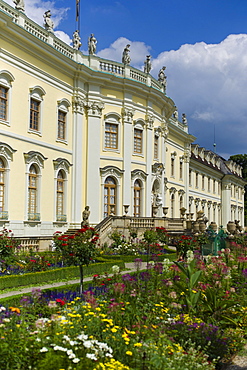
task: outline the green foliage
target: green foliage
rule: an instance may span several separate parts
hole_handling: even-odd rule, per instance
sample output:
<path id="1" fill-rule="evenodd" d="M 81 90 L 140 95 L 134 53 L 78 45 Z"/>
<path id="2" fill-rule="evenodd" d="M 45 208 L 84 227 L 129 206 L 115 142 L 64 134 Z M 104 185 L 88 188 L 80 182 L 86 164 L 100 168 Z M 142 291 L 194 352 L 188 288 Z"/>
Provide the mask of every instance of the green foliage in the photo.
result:
<path id="1" fill-rule="evenodd" d="M 184 279 L 182 282 L 175 282 L 175 284 L 179 289 L 181 292 L 182 297 L 185 299 L 185 302 L 188 312 L 195 311 L 196 308 L 199 300 L 201 297 L 201 292 L 200 290 L 196 290 L 198 282 L 201 276 L 202 272 L 201 270 L 197 270 L 196 267 L 196 261 L 194 258 L 186 267 L 180 262 L 175 262 L 175 263 L 180 270 Z"/>
<path id="2" fill-rule="evenodd" d="M 79 278 L 79 270 L 77 266 L 72 266 L 34 273 L 30 273 L 22 275 L 16 275 L 4 276 L 0 277 L 0 288 L 1 290 L 20 287 L 36 284 L 43 285 L 41 284 L 47 283 L 64 280 L 77 279 Z M 84 267 L 84 275 L 90 275 L 98 273 L 103 273 L 114 265 L 118 265 L 123 266 L 123 262 L 115 260 L 110 261 L 102 263 L 95 263 Z"/>
<path id="3" fill-rule="evenodd" d="M 14 256 L 16 247 L 19 245 L 19 242 L 16 238 L 15 240 L 11 234 L 10 236 L 11 230 L 3 229 L 0 233 L 0 256 L 1 264 L 3 264 L 6 266 L 14 260 Z"/>

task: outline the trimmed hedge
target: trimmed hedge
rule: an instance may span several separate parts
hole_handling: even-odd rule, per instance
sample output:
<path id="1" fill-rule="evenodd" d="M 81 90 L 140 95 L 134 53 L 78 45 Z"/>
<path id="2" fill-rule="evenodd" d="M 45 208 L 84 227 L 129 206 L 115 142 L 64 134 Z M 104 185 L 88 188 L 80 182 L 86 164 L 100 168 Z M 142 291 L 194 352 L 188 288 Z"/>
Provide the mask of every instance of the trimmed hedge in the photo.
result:
<path id="1" fill-rule="evenodd" d="M 66 267 L 50 270 L 39 272 L 29 273 L 22 275 L 16 275 L 4 276 L 0 277 L 0 290 L 21 287 L 30 285 L 35 284 L 42 284 L 51 283 L 58 280 L 65 280 L 78 279 L 80 275 L 79 274 L 79 266 L 69 266 L 71 267 Z M 109 271 L 113 265 L 117 265 L 124 268 L 124 262 L 120 260 L 107 261 L 109 262 L 91 264 L 88 266 L 84 266 L 84 275 L 101 274 Z"/>
<path id="2" fill-rule="evenodd" d="M 117 260 L 121 260 L 125 262 L 133 262 L 138 258 L 142 259 L 143 262 L 146 262 L 148 257 L 146 256 L 148 255 L 108 255 L 110 256 L 104 255 L 103 259 L 106 260 L 106 259 L 111 260 L 113 259 L 117 261 Z M 172 252 L 172 253 L 163 254 L 155 257 L 155 260 L 157 260 L 161 262 L 166 258 L 168 258 L 170 261 L 177 260 L 176 253 Z M 151 255 L 149 256 L 149 260 L 151 260 L 153 259 Z M 98 259 L 97 257 L 97 261 L 100 261 L 101 256 Z"/>

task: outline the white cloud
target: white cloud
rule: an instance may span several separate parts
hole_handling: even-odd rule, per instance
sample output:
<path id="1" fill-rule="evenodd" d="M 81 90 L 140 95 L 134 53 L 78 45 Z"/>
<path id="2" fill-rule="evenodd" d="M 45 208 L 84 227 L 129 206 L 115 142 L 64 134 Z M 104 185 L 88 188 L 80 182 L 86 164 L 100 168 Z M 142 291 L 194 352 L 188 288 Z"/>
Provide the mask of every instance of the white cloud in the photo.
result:
<path id="1" fill-rule="evenodd" d="M 66 8 L 57 8 L 54 1 L 32 0 L 25 0 L 25 14 L 31 19 L 38 24 L 42 26 L 43 26 L 44 20 L 43 16 L 45 12 L 45 11 L 49 10 L 51 11 L 52 19 L 54 23 L 54 30 L 58 27 L 61 20 L 65 19 L 67 15 L 68 7 Z M 56 35 L 64 41 L 64 42 L 69 43 L 70 39 L 68 35 L 67 35 L 62 31 L 58 31 L 57 29 L 56 34 Z M 7 3 L 14 7 L 15 7 L 15 5 L 12 0 L 5 0 Z"/>
<path id="2" fill-rule="evenodd" d="M 130 64 L 135 67 L 139 67 L 144 64 L 143 63 L 146 58 L 146 55 L 150 54 L 151 47 L 147 45 L 143 42 L 135 41 L 131 41 L 126 38 L 122 37 L 120 37 L 110 45 L 110 47 L 102 50 L 97 53 L 97 55 L 103 58 L 112 60 L 120 62 L 122 61 L 122 54 L 124 49 L 127 44 L 130 44 L 130 52 L 131 62 Z"/>
<path id="3" fill-rule="evenodd" d="M 64 42 L 70 45 L 71 45 L 72 41 L 69 35 L 62 31 L 55 31 L 54 33 L 56 37 L 57 37 L 63 41 Z"/>

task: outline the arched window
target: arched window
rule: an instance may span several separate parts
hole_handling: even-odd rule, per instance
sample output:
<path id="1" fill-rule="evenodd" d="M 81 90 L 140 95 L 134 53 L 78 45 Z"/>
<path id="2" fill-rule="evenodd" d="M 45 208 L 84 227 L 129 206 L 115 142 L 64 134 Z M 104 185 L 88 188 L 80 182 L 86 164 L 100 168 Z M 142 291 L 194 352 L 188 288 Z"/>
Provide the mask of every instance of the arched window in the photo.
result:
<path id="1" fill-rule="evenodd" d="M 175 196 L 173 193 L 171 196 L 171 218 L 174 218 L 174 208 L 175 200 Z"/>
<path id="2" fill-rule="evenodd" d="M 56 200 L 56 220 L 59 221 L 66 221 L 66 215 L 64 215 L 64 186 L 65 178 L 64 174 L 62 170 L 61 169 L 58 173 L 57 178 Z"/>
<path id="3" fill-rule="evenodd" d="M 183 195 L 181 195 L 179 199 L 180 204 L 178 205 L 180 205 L 180 209 L 183 208 Z"/>
<path id="4" fill-rule="evenodd" d="M 28 220 L 34 221 L 40 219 L 40 215 L 37 212 L 37 203 L 38 183 L 38 173 L 35 165 L 33 163 L 30 167 L 29 171 L 28 180 Z"/>
<path id="5" fill-rule="evenodd" d="M 11 91 L 12 83 L 14 79 L 13 75 L 9 72 L 4 70 L 1 71 L 0 72 L 0 123 L 4 123 L 9 125 L 10 119 L 11 95 Z"/>
<path id="6" fill-rule="evenodd" d="M 0 159 L 0 218 L 2 218 L 1 216 L 3 213 L 5 209 L 4 208 L 4 201 L 5 179 L 5 167 L 4 163 L 2 159 Z"/>
<path id="7" fill-rule="evenodd" d="M 136 180 L 134 184 L 134 217 L 140 217 L 141 215 L 141 184 L 139 180 Z"/>
<path id="8" fill-rule="evenodd" d="M 104 217 L 106 217 L 110 215 L 111 214 L 116 214 L 116 201 L 117 203 L 116 194 L 116 182 L 114 178 L 110 176 L 106 178 L 104 185 Z"/>

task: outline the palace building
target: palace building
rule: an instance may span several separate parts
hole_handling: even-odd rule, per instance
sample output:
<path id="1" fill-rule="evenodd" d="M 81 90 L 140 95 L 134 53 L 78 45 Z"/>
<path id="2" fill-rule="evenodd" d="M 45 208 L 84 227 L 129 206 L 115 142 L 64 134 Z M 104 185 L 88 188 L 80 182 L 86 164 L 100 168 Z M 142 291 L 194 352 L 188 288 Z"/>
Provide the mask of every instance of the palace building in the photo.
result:
<path id="1" fill-rule="evenodd" d="M 202 209 L 209 220 L 225 226 L 229 220 L 239 220 L 242 225 L 244 220 L 244 182 L 241 175 L 241 167 L 194 143 L 196 138 L 189 133 L 185 115 L 180 122 L 174 101 L 166 95 L 164 83 L 150 75 L 147 64 L 145 72 L 133 68 L 129 64 L 102 59 L 92 53 L 85 55 L 76 47 L 71 47 L 57 38 L 48 26 L 44 28 L 35 23 L 26 16 L 24 11 L 15 8 L 0 0 L 0 225 L 12 230 L 15 236 L 49 238 L 56 231 L 80 227 L 84 206 L 90 206 L 90 224 L 96 225 L 110 214 L 122 216 L 125 209 L 129 216 L 142 217 L 163 216 L 163 208 L 168 207 L 168 218 L 173 219 L 180 218 L 180 209 L 184 207 L 188 213 L 194 213 Z"/>

